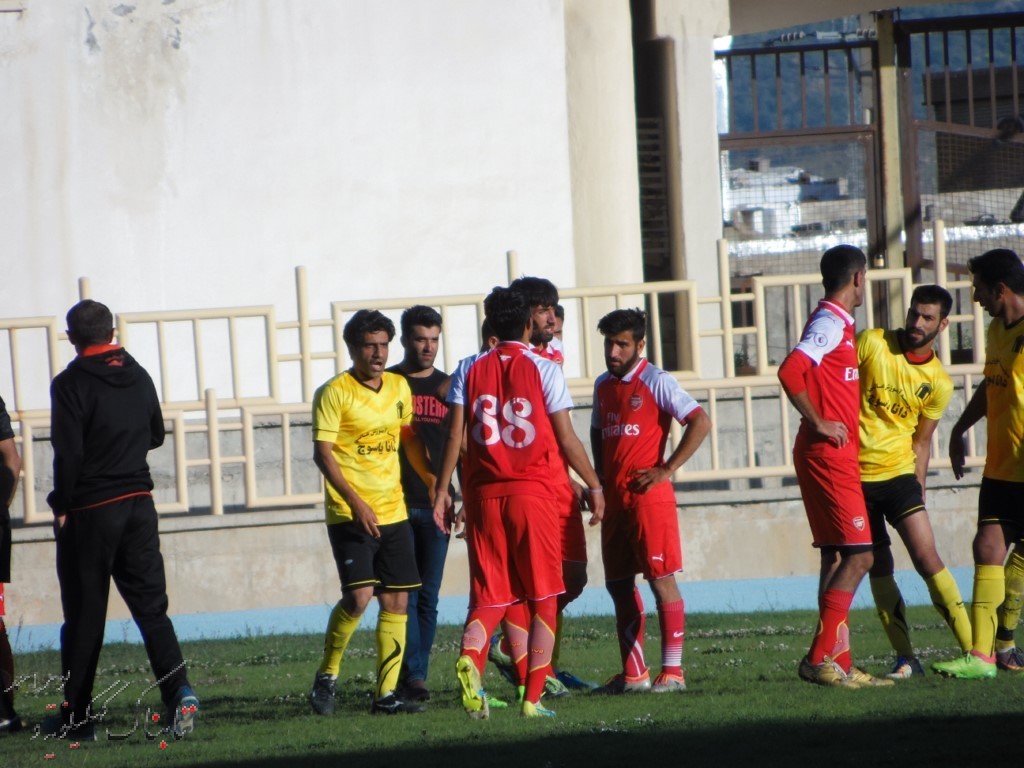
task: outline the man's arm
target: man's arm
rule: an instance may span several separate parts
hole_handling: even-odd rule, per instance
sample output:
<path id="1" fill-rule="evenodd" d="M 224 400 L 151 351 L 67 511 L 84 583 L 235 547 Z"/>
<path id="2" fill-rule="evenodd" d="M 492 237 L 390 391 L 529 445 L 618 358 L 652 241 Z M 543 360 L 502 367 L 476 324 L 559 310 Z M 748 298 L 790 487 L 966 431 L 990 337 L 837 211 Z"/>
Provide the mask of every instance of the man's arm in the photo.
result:
<path id="1" fill-rule="evenodd" d="M 314 462 L 323 475 L 325 479 L 342 497 L 352 510 L 353 520 L 359 524 L 365 532 L 375 538 L 380 538 L 380 533 L 377 525 L 378 521 L 374 511 L 355 491 L 347 481 L 333 455 L 333 444 L 326 441 L 314 441 Z"/>
<path id="2" fill-rule="evenodd" d="M 976 390 L 964 411 L 954 426 L 950 434 L 948 451 L 952 469 L 956 479 L 962 478 L 964 474 L 965 456 L 964 438 L 967 431 L 982 418 L 986 416 L 987 408 L 986 384 L 983 380 Z"/>
<path id="3" fill-rule="evenodd" d="M 9 476 L 4 478 L 0 482 L 0 502 L 9 507 L 14 499 L 22 465 L 20 456 L 17 450 L 14 438 L 0 439 L 0 471 Z"/>
<path id="4" fill-rule="evenodd" d="M 603 442 L 601 430 L 593 427 L 590 428 L 590 439 L 594 463 L 595 471 L 600 478 L 603 474 Z"/>
<path id="5" fill-rule="evenodd" d="M 158 394 L 151 379 L 149 379 L 149 388 L 151 393 L 152 403 L 152 411 L 150 417 L 150 426 L 151 434 L 150 449 L 153 450 L 163 445 L 165 438 L 165 425 Z"/>
<path id="6" fill-rule="evenodd" d="M 924 495 L 926 488 L 926 477 L 930 459 L 931 441 L 939 420 L 921 416 L 919 420 L 912 439 L 912 445 L 915 456 L 915 473 Z"/>
<path id="7" fill-rule="evenodd" d="M 53 491 L 48 495 L 47 500 L 55 516 L 56 528 L 62 526 L 71 503 L 71 499 L 78 479 L 84 454 L 83 441 L 84 426 L 82 416 L 76 400 L 55 381 L 51 388 L 51 441 L 54 459 Z"/>
<path id="8" fill-rule="evenodd" d="M 426 487 L 432 504 L 436 478 L 430 469 L 430 464 L 426 448 L 422 440 L 411 425 L 403 425 L 400 432 L 400 442 L 406 458 L 413 469 L 424 483 Z"/>
<path id="9" fill-rule="evenodd" d="M 556 439 L 570 465 L 588 486 L 589 505 L 592 514 L 588 524 L 595 525 L 602 519 L 604 510 L 604 497 L 599 477 L 590 462 L 583 445 L 574 431 L 568 409 L 563 409 L 549 414 Z"/>
<path id="10" fill-rule="evenodd" d="M 806 377 L 813 365 L 811 359 L 798 350 L 794 350 L 787 357 L 779 368 L 778 377 L 785 393 L 798 412 L 813 428 L 818 434 L 830 440 L 839 447 L 845 446 L 849 441 L 848 429 L 843 422 L 826 420 L 820 415 L 807 394 Z"/>
<path id="11" fill-rule="evenodd" d="M 649 488 L 671 478 L 674 473 L 694 454 L 708 434 L 711 427 L 711 420 L 701 407 L 690 414 L 681 440 L 666 462 L 660 466 L 637 470 L 630 482 L 631 490 L 637 493 L 644 493 Z"/>
<path id="12" fill-rule="evenodd" d="M 448 413 L 449 423 L 449 430 L 443 449 L 441 466 L 434 485 L 434 520 L 437 527 L 445 533 L 450 533 L 451 527 L 450 511 L 452 506 L 449 490 L 450 483 L 459 459 L 462 447 L 465 417 L 464 406 L 459 404 L 450 404 Z"/>

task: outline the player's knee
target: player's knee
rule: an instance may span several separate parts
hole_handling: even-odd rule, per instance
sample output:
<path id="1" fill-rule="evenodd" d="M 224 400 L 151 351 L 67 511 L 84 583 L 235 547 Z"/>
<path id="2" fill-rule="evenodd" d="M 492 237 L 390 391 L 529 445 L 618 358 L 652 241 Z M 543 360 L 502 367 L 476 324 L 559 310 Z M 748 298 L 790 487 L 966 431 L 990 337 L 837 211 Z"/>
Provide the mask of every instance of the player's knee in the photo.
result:
<path id="1" fill-rule="evenodd" d="M 373 595 L 371 590 L 355 590 L 345 593 L 341 601 L 342 607 L 348 615 L 354 618 L 362 615 L 365 611 Z"/>
<path id="2" fill-rule="evenodd" d="M 973 543 L 973 552 L 976 565 L 1002 565 L 1006 555 L 1007 545 L 999 525 L 986 525 L 979 527 Z"/>
<path id="3" fill-rule="evenodd" d="M 586 567 L 585 563 L 568 562 L 563 563 L 563 579 L 565 591 L 563 596 L 566 600 L 566 602 L 570 602 L 580 596 L 587 583 L 587 577 Z"/>
<path id="4" fill-rule="evenodd" d="M 873 550 L 867 548 L 867 550 L 845 553 L 842 557 L 843 565 L 852 572 L 857 573 L 862 577 L 868 573 L 872 568 L 875 560 Z"/>
<path id="5" fill-rule="evenodd" d="M 559 611 L 579 597 L 582 593 L 584 584 L 570 584 L 567 580 L 565 583 L 565 591 L 559 597 L 557 603 Z"/>
<path id="6" fill-rule="evenodd" d="M 870 567 L 870 576 L 873 578 L 880 578 L 890 576 L 894 573 L 894 563 L 891 550 L 888 546 L 874 548 L 872 565 Z"/>
<path id="7" fill-rule="evenodd" d="M 929 551 L 921 552 L 913 552 L 909 553 L 913 565 L 918 574 L 923 578 L 931 577 L 940 571 L 945 567 L 943 562 L 935 549 L 931 548 Z"/>

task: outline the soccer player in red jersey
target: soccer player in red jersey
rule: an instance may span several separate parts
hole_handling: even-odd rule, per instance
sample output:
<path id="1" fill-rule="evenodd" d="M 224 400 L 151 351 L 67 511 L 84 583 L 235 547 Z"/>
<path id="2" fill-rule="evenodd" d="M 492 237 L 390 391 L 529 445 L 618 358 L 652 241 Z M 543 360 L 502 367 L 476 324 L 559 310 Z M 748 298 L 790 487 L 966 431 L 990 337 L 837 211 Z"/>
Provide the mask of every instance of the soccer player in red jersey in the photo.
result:
<path id="1" fill-rule="evenodd" d="M 663 692 L 686 690 L 681 662 L 684 631 L 684 604 L 674 576 L 683 566 L 675 494 L 670 478 L 694 453 L 710 431 L 710 418 L 673 377 L 641 357 L 645 344 L 646 314 L 638 309 L 620 309 L 607 314 L 597 325 L 604 339 L 605 362 L 608 370 L 595 381 L 591 436 L 594 458 L 608 495 L 602 530 L 602 553 L 607 587 L 615 606 L 616 624 L 623 670 L 594 693 L 609 694 L 646 691 Z M 655 594 L 662 637 L 662 670 L 652 685 L 643 652 L 645 620 L 643 603 L 634 579 L 641 572 Z M 663 456 L 673 420 L 685 425 L 684 435 L 667 460 Z"/>
<path id="2" fill-rule="evenodd" d="M 570 695 L 570 689 L 591 691 L 596 685 L 582 680 L 568 671 L 558 669 L 560 654 L 564 609 L 579 597 L 587 583 L 587 555 L 582 510 L 584 494 L 583 488 L 569 476 L 567 463 L 563 460 L 561 469 L 551 479 L 553 492 L 557 494 L 562 547 L 562 570 L 565 592 L 559 596 L 554 649 L 552 655 L 552 669 L 548 672 L 544 696 L 553 698 Z M 530 307 L 533 325 L 530 343 L 533 352 L 561 366 L 565 365 L 561 339 L 555 334 L 561 326 L 558 319 L 559 297 L 557 287 L 545 278 L 525 276 L 511 282 L 510 287 L 523 293 Z M 492 647 L 491 658 L 501 669 L 504 654 L 509 650 L 503 641 L 499 646 Z"/>
<path id="3" fill-rule="evenodd" d="M 860 392 L 853 309 L 862 304 L 866 287 L 866 259 L 862 251 L 850 245 L 838 245 L 824 252 L 820 264 L 825 294 L 805 326 L 800 341 L 779 368 L 778 377 L 788 398 L 802 417 L 793 452 L 794 464 L 813 538 L 813 546 L 820 549 L 819 624 L 808 655 L 800 662 L 799 677 L 819 685 L 853 688 L 869 685 L 892 685 L 894 681 L 875 677 L 853 666 L 849 640 L 848 617 L 855 591 L 873 563 L 872 538 L 860 480 L 858 419 Z"/>
<path id="4" fill-rule="evenodd" d="M 488 705 L 480 683 L 490 637 L 509 605 L 527 602 L 530 618 L 527 642 L 529 664 L 521 713 L 525 716 L 553 714 L 539 704 L 554 642 L 556 599 L 563 591 L 557 510 L 549 484 L 562 453 L 589 487 L 593 525 L 600 521 L 604 505 L 598 477 L 573 429 L 569 414 L 572 402 L 558 366 L 532 353 L 527 345 L 533 325 L 525 296 L 511 288 L 495 288 L 484 302 L 485 314 L 500 342 L 494 349 L 462 361 L 453 375 L 448 395 L 450 430 L 435 491 L 434 519 L 444 531 L 450 528 L 448 485 L 458 460 L 463 429 L 468 436 L 463 475 L 470 577 L 470 607 L 456 669 L 466 712 L 476 718 L 488 717 Z"/>

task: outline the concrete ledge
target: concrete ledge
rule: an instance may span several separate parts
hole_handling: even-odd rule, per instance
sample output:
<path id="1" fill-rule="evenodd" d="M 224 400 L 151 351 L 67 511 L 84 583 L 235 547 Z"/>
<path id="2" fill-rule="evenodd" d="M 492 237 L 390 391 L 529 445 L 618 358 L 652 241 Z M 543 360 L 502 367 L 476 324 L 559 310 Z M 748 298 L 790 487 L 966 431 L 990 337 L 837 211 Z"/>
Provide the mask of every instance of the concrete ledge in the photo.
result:
<path id="1" fill-rule="evenodd" d="M 340 597 L 338 577 L 319 508 L 230 513 L 223 516 L 189 515 L 160 518 L 161 536 L 172 615 L 206 626 L 206 614 L 216 627 L 223 617 L 277 614 L 288 617 L 290 610 L 305 608 L 320 612 Z M 810 547 L 810 536 L 801 502 L 795 486 L 744 492 L 680 493 L 679 519 L 683 538 L 685 572 L 678 577 L 687 592 L 703 583 L 756 583 L 766 606 L 775 604 L 771 592 L 789 589 L 782 583 L 790 579 L 811 579 L 810 595 L 819 569 L 818 554 Z M 35 526 L 14 530 L 13 582 L 7 589 L 8 625 L 25 631 L 59 624 L 62 620 L 50 527 Z M 977 476 L 969 477 L 975 484 L 963 485 L 939 475 L 928 492 L 928 505 L 939 551 L 950 568 L 969 568 L 972 564 L 971 544 L 976 526 Z M 465 609 L 468 568 L 464 542 L 452 538 L 441 593 Z M 603 596 L 599 528 L 586 527 L 589 586 Z M 108 613 L 112 623 L 129 619 L 128 611 L 114 589 Z M 897 569 L 909 571 L 912 567 L 900 543 L 894 545 Z M 111 640 L 124 633 L 113 630 Z"/>

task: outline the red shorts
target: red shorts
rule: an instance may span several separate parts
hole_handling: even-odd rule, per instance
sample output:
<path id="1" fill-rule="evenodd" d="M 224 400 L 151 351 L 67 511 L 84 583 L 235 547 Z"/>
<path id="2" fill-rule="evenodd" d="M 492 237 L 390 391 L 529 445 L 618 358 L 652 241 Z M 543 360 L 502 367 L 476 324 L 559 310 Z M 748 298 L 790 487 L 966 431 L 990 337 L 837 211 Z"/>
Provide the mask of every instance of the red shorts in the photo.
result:
<path id="1" fill-rule="evenodd" d="M 682 570 L 682 557 L 677 508 L 674 495 L 655 494 L 648 498 L 644 495 L 632 495 L 627 506 L 613 497 L 609 499 L 602 523 L 602 557 L 606 581 L 615 581 L 633 577 L 640 572 L 647 581 L 659 579 Z"/>
<path id="2" fill-rule="evenodd" d="M 558 537 L 558 511 L 552 499 L 526 495 L 516 495 L 483 499 L 476 502 L 466 520 L 473 520 L 467 529 L 467 544 L 470 572 L 470 609 L 508 605 L 518 601 L 544 599 L 564 592 L 561 566 L 562 560 Z"/>
<path id="3" fill-rule="evenodd" d="M 862 488 L 856 451 L 802 451 L 799 436 L 794 451 L 794 465 L 815 547 L 836 546 L 872 546 L 872 536 Z"/>
<path id="4" fill-rule="evenodd" d="M 579 502 L 572 490 L 571 486 L 567 484 L 557 494 L 556 503 L 558 505 L 562 561 L 586 563 L 588 559 L 584 524 Z"/>

